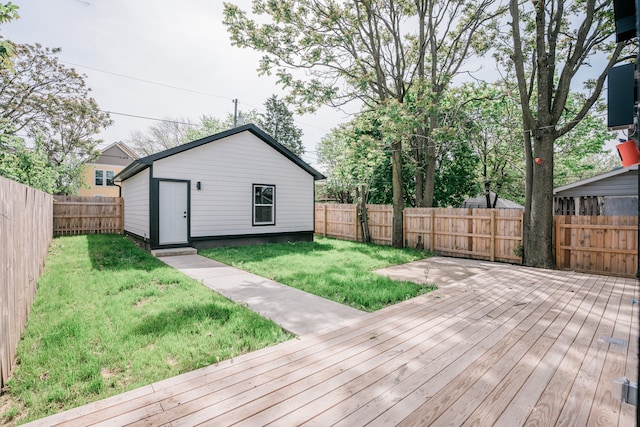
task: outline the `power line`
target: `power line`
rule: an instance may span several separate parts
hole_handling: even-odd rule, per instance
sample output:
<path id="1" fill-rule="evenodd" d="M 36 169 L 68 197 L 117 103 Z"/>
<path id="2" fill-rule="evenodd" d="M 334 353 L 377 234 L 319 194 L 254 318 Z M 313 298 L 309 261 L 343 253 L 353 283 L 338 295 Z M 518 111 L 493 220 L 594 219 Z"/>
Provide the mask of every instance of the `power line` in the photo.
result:
<path id="1" fill-rule="evenodd" d="M 112 111 L 108 110 L 99 110 L 105 113 L 116 115 L 129 117 L 149 120 L 163 122 L 186 125 L 191 126 L 199 126 L 195 123 L 186 122 L 182 122 L 175 120 L 166 119 L 162 119 L 146 116 L 117 112 Z"/>
<path id="2" fill-rule="evenodd" d="M 83 65 L 66 61 L 60 60 L 60 62 L 75 66 L 84 68 L 99 72 L 116 76 L 145 83 L 169 88 L 183 91 L 207 96 L 219 98 L 227 100 L 233 100 L 230 98 L 218 95 L 195 90 L 167 84 L 139 78 L 126 75 Z"/>
<path id="3" fill-rule="evenodd" d="M 70 65 L 87 69 L 98 72 L 145 83 L 159 86 L 201 95 L 213 97 L 233 101 L 235 100 L 232 98 L 196 90 L 163 83 L 131 76 L 84 65 L 62 60 L 60 62 Z M 313 124 L 294 119 L 295 122 L 299 124 L 317 129 L 326 132 L 330 132 L 330 130 Z M 263 112 L 266 111 L 264 107 L 260 107 L 244 102 L 239 101 L 239 103 Z M 154 121 L 159 119 L 150 119 Z M 136 117 L 134 114 L 132 117 Z"/>

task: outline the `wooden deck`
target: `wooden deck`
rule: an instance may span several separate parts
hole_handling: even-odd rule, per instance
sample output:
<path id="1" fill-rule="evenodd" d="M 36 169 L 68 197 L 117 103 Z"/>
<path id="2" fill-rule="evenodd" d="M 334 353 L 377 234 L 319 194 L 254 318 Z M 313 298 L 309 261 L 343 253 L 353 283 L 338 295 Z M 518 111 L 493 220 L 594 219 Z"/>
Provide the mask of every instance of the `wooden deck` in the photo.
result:
<path id="1" fill-rule="evenodd" d="M 638 324 L 638 304 L 632 306 L 632 299 L 638 299 L 637 280 L 499 265 L 487 272 L 380 311 L 344 327 L 296 339 L 38 421 L 33 425 L 163 425 L 172 426 L 215 425 L 339 425 L 346 426 L 435 425 L 516 426 L 520 425 L 635 426 L 635 407 L 621 403 L 612 380 L 622 377 L 637 378 Z"/>

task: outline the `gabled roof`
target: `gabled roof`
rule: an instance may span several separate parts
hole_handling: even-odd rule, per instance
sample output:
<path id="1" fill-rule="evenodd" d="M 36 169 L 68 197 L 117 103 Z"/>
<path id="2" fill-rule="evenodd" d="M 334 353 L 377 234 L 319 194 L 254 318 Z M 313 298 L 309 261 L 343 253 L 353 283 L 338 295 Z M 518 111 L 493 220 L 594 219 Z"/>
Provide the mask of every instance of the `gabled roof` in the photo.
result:
<path id="1" fill-rule="evenodd" d="M 554 188 L 553 192 L 554 194 L 585 185 L 617 176 L 628 172 L 633 171 L 638 169 L 638 165 L 633 165 L 626 168 L 619 168 L 614 170 L 607 173 L 602 174 L 586 179 L 582 180 L 560 187 Z"/>
<path id="2" fill-rule="evenodd" d="M 105 153 L 107 151 L 113 148 L 117 148 L 121 150 L 124 154 L 132 159 L 138 159 L 139 155 L 135 152 L 123 142 L 118 141 L 113 143 L 106 147 L 100 150 L 101 153 Z"/>
<path id="3" fill-rule="evenodd" d="M 154 161 L 166 158 L 174 155 L 221 139 L 247 131 L 251 133 L 273 148 L 301 168 L 313 176 L 316 181 L 326 177 L 316 170 L 270 136 L 255 125 L 253 124 L 247 124 L 197 140 L 168 149 L 136 160 L 114 177 L 114 180 L 123 181 L 133 176 L 152 165 Z"/>

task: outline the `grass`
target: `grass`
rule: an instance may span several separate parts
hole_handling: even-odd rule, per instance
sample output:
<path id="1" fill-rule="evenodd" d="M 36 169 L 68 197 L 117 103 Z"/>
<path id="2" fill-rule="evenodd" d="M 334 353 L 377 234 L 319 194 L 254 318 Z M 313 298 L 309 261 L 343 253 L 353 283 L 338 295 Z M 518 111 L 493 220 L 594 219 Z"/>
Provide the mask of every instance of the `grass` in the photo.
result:
<path id="1" fill-rule="evenodd" d="M 372 270 L 413 261 L 431 256 L 431 253 L 410 249 L 396 249 L 386 246 L 344 241 L 317 237 L 315 242 L 288 243 L 215 249 L 200 251 L 202 255 L 319 296 L 366 311 L 374 311 L 384 307 L 433 290 L 435 287 L 415 284 L 410 282 L 398 282 L 371 272 Z"/>
<path id="2" fill-rule="evenodd" d="M 154 258 L 123 237 L 111 235 L 95 235 L 57 238 L 52 243 L 45 270 L 38 283 L 38 290 L 18 352 L 18 364 L 0 402 L 0 424 L 30 421 L 119 393 L 289 339 L 289 335 L 274 323 L 226 299 Z"/>

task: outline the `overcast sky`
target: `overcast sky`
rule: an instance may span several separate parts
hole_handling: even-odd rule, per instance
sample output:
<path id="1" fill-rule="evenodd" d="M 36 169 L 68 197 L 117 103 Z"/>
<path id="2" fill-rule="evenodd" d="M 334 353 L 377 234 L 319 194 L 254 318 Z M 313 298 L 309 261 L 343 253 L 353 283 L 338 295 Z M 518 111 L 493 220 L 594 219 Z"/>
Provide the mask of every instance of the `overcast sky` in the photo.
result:
<path id="1" fill-rule="evenodd" d="M 0 35 L 19 43 L 40 43 L 45 46 L 62 48 L 60 58 L 66 65 L 86 74 L 88 84 L 101 109 L 111 112 L 115 124 L 100 135 L 105 145 L 118 141 L 126 141 L 132 130 L 144 130 L 155 121 L 131 117 L 127 115 L 155 118 L 187 119 L 197 122 L 202 114 L 223 118 L 233 111 L 233 99 L 238 98 L 240 110 L 256 109 L 263 111 L 263 102 L 273 94 L 284 95 L 273 77 L 259 77 L 256 71 L 261 55 L 251 50 L 232 47 L 223 22 L 222 0 L 182 0 L 178 2 L 165 0 L 11 0 L 19 6 L 20 19 L 0 27 Z M 317 160 L 316 146 L 322 137 L 338 124 L 350 120 L 346 113 L 324 107 L 315 115 L 296 116 L 296 123 L 304 132 L 303 141 L 307 152 L 302 158 L 315 166 Z M 483 65 L 472 64 L 467 68 L 481 72 L 477 76 L 490 80 L 495 77 L 494 66 L 491 62 Z M 251 9 L 251 0 L 229 0 L 246 10 Z M 348 111 L 357 112 L 357 106 L 352 106 Z"/>
<path id="2" fill-rule="evenodd" d="M 125 141 L 132 130 L 143 130 L 154 123 L 150 120 L 128 117 L 123 114 L 156 118 L 178 118 L 196 121 L 204 114 L 222 118 L 233 111 L 233 99 L 238 98 L 240 111 L 255 108 L 263 111 L 263 102 L 273 94 L 283 95 L 274 77 L 259 77 L 256 70 L 261 55 L 251 50 L 232 47 L 226 30 L 222 23 L 223 9 L 221 0 L 182 0 L 178 2 L 161 0 L 11 0 L 19 6 L 20 19 L 0 27 L 0 34 L 17 43 L 40 43 L 44 46 L 63 48 L 59 58 L 67 65 L 86 75 L 93 96 L 103 110 L 114 112 L 111 116 L 115 124 L 101 134 L 105 145 L 118 141 Z M 296 116 L 296 125 L 304 131 L 303 141 L 307 152 L 302 158 L 311 163 L 316 163 L 316 145 L 330 129 L 350 118 L 343 112 L 324 108 L 314 115 Z M 250 10 L 251 0 L 233 0 L 245 10 Z M 140 81 L 144 80 L 191 90 L 185 91 Z"/>

